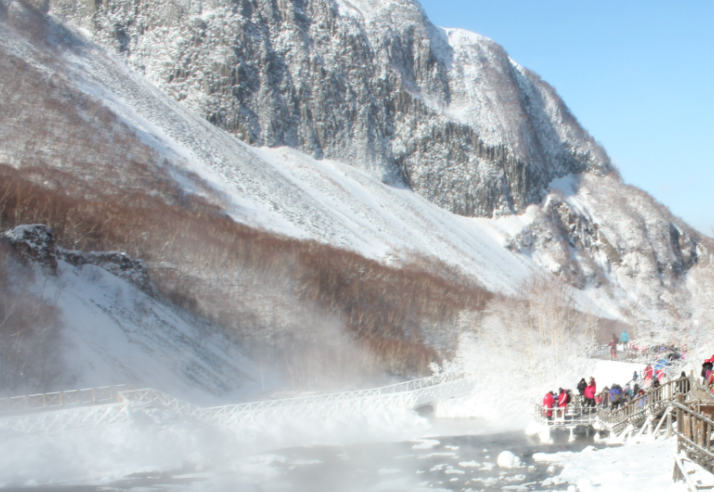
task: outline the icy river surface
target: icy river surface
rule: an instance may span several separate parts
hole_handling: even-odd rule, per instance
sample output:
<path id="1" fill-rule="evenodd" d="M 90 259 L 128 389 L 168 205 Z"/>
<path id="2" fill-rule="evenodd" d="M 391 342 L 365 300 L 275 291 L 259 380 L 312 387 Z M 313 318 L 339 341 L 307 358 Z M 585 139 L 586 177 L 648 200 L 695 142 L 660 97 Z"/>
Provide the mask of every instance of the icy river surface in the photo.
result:
<path id="1" fill-rule="evenodd" d="M 209 463 L 200 470 L 190 469 L 133 474 L 102 483 L 85 483 L 78 485 L 24 487 L 20 490 L 67 491 L 169 491 L 310 492 L 368 492 L 445 490 L 450 491 L 532 491 L 563 490 L 568 486 L 553 479 L 559 470 L 534 461 L 533 453 L 553 453 L 561 451 L 579 451 L 593 443 L 591 438 L 581 434 L 572 442 L 568 442 L 568 433 L 554 433 L 554 444 L 543 445 L 534 437 L 527 437 L 522 430 L 491 433 L 471 433 L 469 421 L 433 422 L 434 436 L 398 442 L 375 442 L 341 445 L 317 445 L 293 447 L 240 457 L 228 468 L 211 468 Z M 521 463 L 513 467 L 499 465 L 499 455 L 504 451 L 510 451 Z"/>

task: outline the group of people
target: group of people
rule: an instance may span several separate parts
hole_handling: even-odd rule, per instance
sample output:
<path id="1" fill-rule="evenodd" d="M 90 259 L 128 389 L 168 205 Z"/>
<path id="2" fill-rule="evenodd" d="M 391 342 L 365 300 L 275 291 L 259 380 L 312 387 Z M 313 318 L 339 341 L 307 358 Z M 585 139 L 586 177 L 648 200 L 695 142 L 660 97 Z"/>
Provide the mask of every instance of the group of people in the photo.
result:
<path id="1" fill-rule="evenodd" d="M 666 382 L 665 364 L 661 361 L 653 367 L 648 363 L 641 375 L 635 370 L 631 380 L 623 387 L 616 383 L 604 388 L 598 393 L 595 377 L 590 377 L 588 383 L 583 377 L 577 385 L 577 390 L 580 396 L 583 408 L 594 408 L 598 407 L 615 409 L 641 397 L 636 404 L 643 407 L 648 399 L 645 393 L 646 388 L 657 388 Z M 564 417 L 571 399 L 570 390 L 560 388 L 558 392 L 548 392 L 543 399 L 544 414 L 549 420 L 553 418 L 554 411 L 557 418 Z M 714 388 L 714 356 L 703 364 L 702 375 Z M 681 377 L 685 378 L 686 374 L 682 372 Z"/>
<path id="2" fill-rule="evenodd" d="M 560 418 L 564 417 L 567 410 L 567 406 L 571 401 L 571 397 L 570 390 L 559 388 L 558 393 L 551 391 L 546 394 L 543 400 L 544 412 L 546 417 L 550 420 L 553 418 L 553 410 L 557 403 L 556 416 Z"/>

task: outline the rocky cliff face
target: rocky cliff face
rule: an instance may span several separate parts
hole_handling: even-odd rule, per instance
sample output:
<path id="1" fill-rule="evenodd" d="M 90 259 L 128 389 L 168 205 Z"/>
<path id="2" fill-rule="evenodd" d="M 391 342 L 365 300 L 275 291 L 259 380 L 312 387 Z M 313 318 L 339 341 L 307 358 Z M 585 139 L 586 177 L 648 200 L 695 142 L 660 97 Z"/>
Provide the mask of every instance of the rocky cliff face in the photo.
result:
<path id="1" fill-rule="evenodd" d="M 50 1 L 51 13 L 87 28 L 96 41 L 120 55 L 162 89 L 215 124 L 254 146 L 291 146 L 315 157 L 339 160 L 365 170 L 388 184 L 407 186 L 441 207 L 461 215 L 490 217 L 494 214 L 520 212 L 543 198 L 552 179 L 568 174 L 586 171 L 609 172 L 608 155 L 583 130 L 550 86 L 509 58 L 503 48 L 484 37 L 461 30 L 443 30 L 432 25 L 416 0 L 267 0 L 181 0 L 146 2 L 135 0 Z"/>
<path id="2" fill-rule="evenodd" d="M 642 191 L 624 185 L 610 169 L 606 155 L 594 144 L 547 85 L 511 60 L 493 43 L 475 34 L 430 27 L 414 4 L 356 5 L 351 11 L 339 3 L 335 19 L 351 29 L 363 29 L 366 51 L 384 57 L 353 64 L 355 71 L 388 66 L 381 80 L 402 83 L 400 91 L 383 93 L 398 102 L 395 107 L 375 105 L 409 120 L 415 130 L 394 130 L 389 139 L 371 140 L 387 146 L 393 154 L 374 152 L 375 160 L 403 154 L 400 164 L 384 161 L 372 171 L 395 169 L 392 178 L 406 180 L 432 203 L 399 187 L 387 186 L 360 171 L 369 161 L 355 157 L 366 149 L 355 136 L 360 125 L 373 130 L 358 113 L 348 118 L 323 111 L 348 103 L 342 96 L 314 107 L 354 125 L 350 134 L 328 133 L 322 148 L 341 156 L 345 162 L 318 160 L 292 148 L 262 149 L 246 145 L 184 108 L 183 104 L 214 104 L 220 96 L 195 93 L 197 81 L 216 76 L 201 57 L 191 59 L 193 73 L 182 81 L 157 80 L 168 93 L 175 84 L 185 84 L 186 96 L 181 103 L 157 90 L 154 84 L 115 61 L 115 56 L 48 20 L 46 41 L 39 37 L 20 42 L 30 32 L 24 25 L 0 31 L 1 64 L 0 93 L 18 94 L 16 81 L 29 81 L 25 100 L 3 99 L 13 104 L 4 121 L 0 158 L 37 182 L 31 163 L 49 162 L 61 169 L 72 189 L 87 190 L 104 181 L 108 189 L 163 190 L 159 175 L 187 194 L 205 194 L 237 221 L 253 227 L 350 250 L 383 263 L 407 264 L 411 258 L 437 259 L 459 270 L 490 291 L 518 295 L 526 279 L 546 271 L 577 288 L 582 308 L 627 321 L 650 320 L 657 325 L 714 319 L 708 300 L 714 292 L 710 243 Z M 128 48 L 114 50 L 155 80 L 176 55 L 175 43 L 186 43 L 185 51 L 210 53 L 232 42 L 217 31 L 203 42 L 191 41 L 179 21 L 191 15 L 209 25 L 227 17 L 214 14 L 222 3 L 196 14 L 158 15 L 160 5 L 153 3 L 127 13 Z M 94 36 L 109 47 L 117 40 L 106 19 L 120 19 L 116 2 L 99 5 L 94 13 L 55 3 L 51 9 L 94 29 Z M 213 285 L 239 286 L 225 298 L 243 298 L 240 270 L 220 268 L 219 277 L 210 276 L 201 258 L 194 266 L 181 266 L 187 275 Z M 108 141 L 86 137 L 98 154 L 75 156 L 77 133 L 64 146 L 68 125 L 86 125 L 88 135 L 112 136 Z M 407 34 L 415 40 L 408 52 L 412 65 L 395 57 L 397 47 L 369 40 L 404 39 Z M 264 317 L 272 308 L 250 298 L 245 310 L 272 327 L 276 321 Z M 324 85 L 312 80 L 310 66 L 289 78 L 319 93 Z M 446 211 L 487 215 L 494 211 L 524 211 L 495 220 L 467 219 Z M 333 55 L 319 61 L 336 73 L 353 55 Z M 7 19 L 21 19 L 26 13 L 18 1 L 10 1 Z M 269 112 L 255 112 L 257 119 L 268 117 L 271 104 L 256 93 L 253 103 Z M 33 77 L 13 77 L 22 63 L 33 66 Z M 419 54 L 426 43 L 433 56 L 433 71 Z M 88 112 L 69 118 L 78 101 L 84 101 Z M 271 58 L 255 62 L 255 70 L 267 73 Z M 108 115 L 106 127 L 94 115 L 98 106 Z M 286 60 L 298 49 L 284 40 Z M 355 94 L 384 102 L 372 93 L 352 89 Z M 52 94 L 45 108 L 28 106 Z M 294 316 L 286 316 L 285 333 L 291 333 Z M 131 253 L 140 258 L 157 252 L 144 249 Z M 277 109 L 285 102 L 282 95 L 271 99 Z M 397 141 L 421 144 L 399 150 Z M 65 107 L 51 97 L 66 98 L 73 94 Z M 10 117 L 13 112 L 25 115 L 25 121 Z M 139 152 L 138 141 L 152 146 Z M 462 143 L 470 134 L 474 148 Z M 248 18 L 238 10 L 233 20 Z M 244 24 L 232 20 L 225 29 Z M 336 41 L 332 51 L 347 46 Z M 174 264 L 187 264 L 184 254 Z M 232 310 L 225 319 L 239 319 Z M 316 51 L 315 42 L 304 49 Z"/>
<path id="3" fill-rule="evenodd" d="M 156 295 L 155 289 L 149 278 L 148 270 L 143 261 L 134 259 L 124 253 L 114 251 L 108 252 L 85 252 L 65 249 L 57 246 L 51 229 L 41 223 L 32 225 L 21 225 L 0 234 L 0 244 L 7 244 L 12 247 L 19 257 L 37 263 L 50 274 L 57 275 L 58 260 L 63 260 L 76 267 L 81 267 L 86 264 L 98 266 L 115 276 L 133 284 L 149 295 Z"/>

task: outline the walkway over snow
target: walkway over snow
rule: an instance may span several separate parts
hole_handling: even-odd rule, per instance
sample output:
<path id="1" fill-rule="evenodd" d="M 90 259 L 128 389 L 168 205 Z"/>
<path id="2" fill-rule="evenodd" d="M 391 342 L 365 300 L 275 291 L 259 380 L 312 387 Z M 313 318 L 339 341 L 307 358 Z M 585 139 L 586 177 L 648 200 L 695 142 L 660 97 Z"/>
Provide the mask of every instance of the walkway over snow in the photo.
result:
<path id="1" fill-rule="evenodd" d="M 474 382 L 468 373 L 447 373 L 405 382 L 378 388 L 236 404 L 203 408 L 181 400 L 151 388 L 136 389 L 123 385 L 73 390 L 0 399 L 0 435 L 34 432 L 47 432 L 80 426 L 108 424 L 131 419 L 131 410 L 153 406 L 168 409 L 180 415 L 195 418 L 220 426 L 236 426 L 247 425 L 267 419 L 338 416 L 356 412 L 369 412 L 386 408 L 399 409 L 413 409 L 427 405 L 436 405 L 440 402 L 469 394 L 473 388 Z"/>

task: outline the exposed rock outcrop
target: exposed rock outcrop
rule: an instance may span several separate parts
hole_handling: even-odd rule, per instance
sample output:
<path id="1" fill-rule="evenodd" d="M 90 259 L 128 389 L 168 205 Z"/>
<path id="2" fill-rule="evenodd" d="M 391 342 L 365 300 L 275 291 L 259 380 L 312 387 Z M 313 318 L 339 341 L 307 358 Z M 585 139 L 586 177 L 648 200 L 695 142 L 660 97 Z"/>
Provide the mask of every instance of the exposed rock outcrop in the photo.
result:
<path id="1" fill-rule="evenodd" d="M 134 259 L 122 252 L 84 252 L 64 249 L 56 246 L 51 229 L 41 223 L 32 225 L 22 225 L 0 234 L 0 242 L 10 245 L 21 258 L 33 261 L 41 265 L 52 274 L 56 273 L 58 260 L 62 260 L 72 265 L 79 267 L 88 264 L 100 267 L 118 277 L 133 283 L 146 292 L 153 295 L 155 291 L 150 279 L 146 265 L 143 261 Z"/>
<path id="2" fill-rule="evenodd" d="M 218 0 L 211 2 L 192 0 L 150 2 L 115 0 L 83 2 L 51 0 L 51 11 L 88 29 L 96 41 L 120 55 L 162 89 L 215 124 L 255 146 L 292 146 L 313 156 L 348 162 L 391 184 L 407 186 L 443 208 L 462 215 L 490 217 L 495 214 L 519 212 L 544 198 L 550 180 L 567 174 L 593 170 L 607 173 L 611 163 L 602 148 L 582 129 L 552 88 L 536 75 L 512 61 L 502 47 L 484 37 L 461 30 L 446 30 L 432 26 L 417 1 L 348 0 Z"/>

